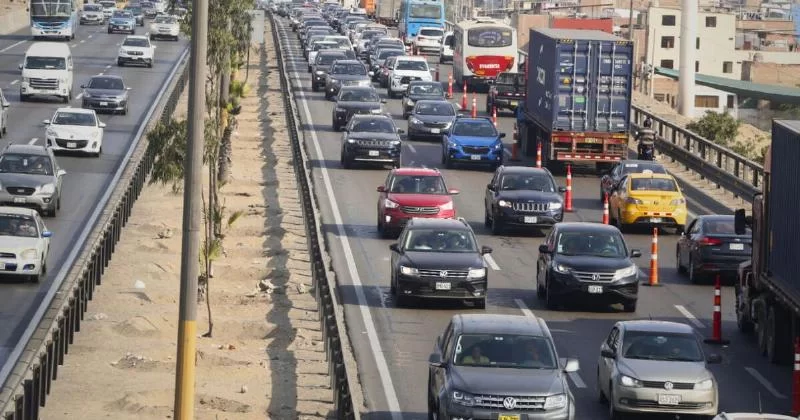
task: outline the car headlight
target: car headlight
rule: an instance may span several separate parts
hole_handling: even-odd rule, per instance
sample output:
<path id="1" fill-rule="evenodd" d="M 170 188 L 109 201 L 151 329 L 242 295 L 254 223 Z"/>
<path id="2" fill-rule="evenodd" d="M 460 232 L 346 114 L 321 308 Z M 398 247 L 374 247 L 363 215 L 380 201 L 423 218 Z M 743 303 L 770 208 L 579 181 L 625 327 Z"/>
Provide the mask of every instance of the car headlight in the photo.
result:
<path id="1" fill-rule="evenodd" d="M 673 205 L 682 205 L 686 204 L 686 202 L 684 198 L 680 198 L 676 199 L 673 199 L 670 204 Z"/>
<path id="2" fill-rule="evenodd" d="M 614 275 L 614 280 L 618 280 L 638 274 L 638 268 L 635 264 L 630 266 L 622 269 L 616 270 L 615 274 Z"/>
<path id="3" fill-rule="evenodd" d="M 319 71 L 319 70 L 314 73 L 319 76 L 325 75 L 324 74 L 324 72 L 323 71 Z"/>
<path id="4" fill-rule="evenodd" d="M 354 139 L 348 138 L 347 141 L 348 143 L 352 144 L 356 143 L 356 140 Z"/>
<path id="5" fill-rule="evenodd" d="M 25 260 L 29 260 L 37 258 L 37 250 L 35 249 L 26 249 L 20 253 L 20 258 Z"/>
<path id="6" fill-rule="evenodd" d="M 454 206 L 452 201 L 448 201 L 450 202 L 445 203 L 440 206 L 440 210 L 453 210 Z"/>
<path id="7" fill-rule="evenodd" d="M 619 382 L 622 386 L 629 387 L 642 387 L 642 382 L 639 380 L 629 376 L 625 375 L 621 375 L 620 378 Z"/>
<path id="8" fill-rule="evenodd" d="M 499 150 L 503 148 L 503 143 L 501 142 L 499 142 L 495 144 L 494 147 L 497 150 Z"/>
<path id="9" fill-rule="evenodd" d="M 714 383 L 713 379 L 706 379 L 695 384 L 694 389 L 697 390 L 708 390 L 713 389 L 714 385 Z"/>
<path id="10" fill-rule="evenodd" d="M 550 202 L 549 205 L 549 209 L 552 210 L 558 210 L 562 208 L 562 203 L 560 202 Z"/>
<path id="11" fill-rule="evenodd" d="M 337 113 L 342 113 L 346 112 L 346 110 L 342 108 L 337 107 L 333 110 Z"/>
<path id="12" fill-rule="evenodd" d="M 449 139 L 448 140 L 448 147 L 453 149 L 458 148 L 459 144 Z"/>
<path id="13" fill-rule="evenodd" d="M 452 395 L 452 399 L 455 404 L 466 406 L 472 406 L 476 403 L 473 395 L 465 392 L 459 391 L 453 391 Z"/>
<path id="14" fill-rule="evenodd" d="M 486 276 L 486 268 L 480 268 L 478 269 L 470 269 L 468 273 L 468 278 L 471 279 L 478 279 L 482 278 Z"/>
<path id="15" fill-rule="evenodd" d="M 562 274 L 566 274 L 570 273 L 571 269 L 567 266 L 562 264 L 554 264 L 553 267 L 554 271 L 555 271 Z"/>
<path id="16" fill-rule="evenodd" d="M 413 117 L 413 116 L 409 118 L 409 124 L 412 125 L 419 125 L 423 124 L 423 122 L 415 117 Z"/>
<path id="17" fill-rule="evenodd" d="M 99 137 L 100 133 L 99 131 L 96 131 L 92 132 L 90 137 L 93 139 L 97 139 Z"/>
<path id="18" fill-rule="evenodd" d="M 419 272 L 417 268 L 404 266 L 400 266 L 400 270 L 401 274 L 409 276 L 418 276 Z"/>
<path id="19" fill-rule="evenodd" d="M 53 184 L 46 184 L 42 186 L 40 192 L 44 194 L 51 194 L 55 192 L 55 185 Z"/>
<path id="20" fill-rule="evenodd" d="M 413 100 L 409 99 L 408 99 L 406 103 L 409 106 L 414 106 L 414 104 L 415 104 Z"/>
<path id="21" fill-rule="evenodd" d="M 124 49 L 120 49 L 118 53 L 118 54 L 122 55 L 126 55 L 127 53 L 128 52 Z"/>
<path id="22" fill-rule="evenodd" d="M 334 85 L 339 85 L 341 83 L 340 80 L 336 79 L 329 79 L 330 83 Z"/>
<path id="23" fill-rule="evenodd" d="M 559 394 L 555 395 L 549 396 L 545 399 L 544 410 L 548 410 L 564 408 L 566 405 L 568 400 L 566 394 Z"/>
<path id="24" fill-rule="evenodd" d="M 505 207 L 509 208 L 512 207 L 512 203 L 510 201 L 504 200 L 499 200 L 498 202 L 498 206 L 501 207 Z"/>
<path id="25" fill-rule="evenodd" d="M 84 92 L 84 93 L 83 97 L 86 98 L 91 98 L 91 94 L 87 92 Z"/>
<path id="26" fill-rule="evenodd" d="M 48 129 L 46 132 L 46 137 L 56 137 L 57 135 L 57 134 L 54 130 Z"/>
<path id="27" fill-rule="evenodd" d="M 384 202 L 384 207 L 392 209 L 400 207 L 398 206 L 400 205 L 391 200 L 387 199 L 385 199 Z"/>
<path id="28" fill-rule="evenodd" d="M 380 108 L 374 108 L 376 109 L 371 109 L 371 113 L 376 114 L 380 114 L 382 113 L 382 109 Z"/>

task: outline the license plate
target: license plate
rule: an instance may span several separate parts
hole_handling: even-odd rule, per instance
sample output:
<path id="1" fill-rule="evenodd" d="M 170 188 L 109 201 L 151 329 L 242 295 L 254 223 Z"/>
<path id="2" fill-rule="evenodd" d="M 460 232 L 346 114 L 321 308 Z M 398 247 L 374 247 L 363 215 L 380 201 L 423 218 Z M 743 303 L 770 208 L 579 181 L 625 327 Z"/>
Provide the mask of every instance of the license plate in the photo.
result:
<path id="1" fill-rule="evenodd" d="M 660 223 L 662 222 L 662 218 L 652 218 L 650 219 L 651 223 Z"/>
<path id="2" fill-rule="evenodd" d="M 589 285 L 588 288 L 588 292 L 592 294 L 602 294 L 603 292 L 603 287 L 598 285 Z"/>
<path id="3" fill-rule="evenodd" d="M 78 145 L 74 142 L 68 142 L 67 144 L 67 148 L 76 148 L 77 146 Z"/>
<path id="4" fill-rule="evenodd" d="M 481 156 L 479 155 L 471 155 L 470 158 L 472 160 L 481 160 Z"/>
<path id="5" fill-rule="evenodd" d="M 380 156 L 379 155 L 379 151 L 376 151 L 372 150 L 368 152 L 369 156 L 374 157 Z"/>
<path id="6" fill-rule="evenodd" d="M 659 395 L 658 396 L 658 404 L 661 405 L 679 405 L 681 401 L 681 396 L 679 395 L 671 395 L 661 394 Z"/>
<path id="7" fill-rule="evenodd" d="M 0 270 L 5 270 L 5 263 L 0 263 Z"/>
<path id="8" fill-rule="evenodd" d="M 431 133 L 435 134 L 439 134 L 441 131 L 440 129 L 436 128 L 432 128 L 431 131 Z"/>
<path id="9" fill-rule="evenodd" d="M 734 243 L 729 245 L 730 250 L 743 250 L 744 248 L 744 244 L 740 244 Z"/>
<path id="10" fill-rule="evenodd" d="M 522 417 L 518 414 L 511 415 L 507 414 L 501 414 L 498 416 L 498 420 L 520 420 L 521 418 Z"/>
<path id="11" fill-rule="evenodd" d="M 26 198 L 22 197 L 14 197 L 13 203 L 26 203 Z"/>
<path id="12" fill-rule="evenodd" d="M 436 290 L 450 290 L 451 288 L 451 283 L 447 282 L 436 282 Z"/>
<path id="13" fill-rule="evenodd" d="M 102 106 L 108 106 L 108 102 L 100 102 L 99 105 Z"/>
<path id="14" fill-rule="evenodd" d="M 524 216 L 524 223 L 531 224 L 537 223 L 538 219 L 536 216 Z"/>

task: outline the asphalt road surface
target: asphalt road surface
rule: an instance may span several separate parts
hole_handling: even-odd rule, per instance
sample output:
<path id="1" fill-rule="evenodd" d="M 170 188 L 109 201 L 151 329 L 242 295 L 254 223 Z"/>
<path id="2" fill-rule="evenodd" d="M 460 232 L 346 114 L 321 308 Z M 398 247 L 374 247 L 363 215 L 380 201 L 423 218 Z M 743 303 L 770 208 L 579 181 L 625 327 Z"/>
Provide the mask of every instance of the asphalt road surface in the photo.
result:
<path id="1" fill-rule="evenodd" d="M 72 248 L 83 246 L 76 241 L 109 184 L 117 168 L 124 164 L 123 159 L 156 96 L 187 45 L 186 41 L 156 41 L 155 65 L 151 68 L 139 67 L 116 67 L 116 56 L 126 34 L 107 34 L 106 26 L 80 26 L 75 39 L 69 42 L 75 63 L 72 107 L 81 107 L 80 85 L 86 83 L 91 76 L 99 74 L 120 75 L 131 88 L 128 115 L 100 115 L 100 120 L 106 123 L 102 155 L 98 158 L 57 156 L 59 163 L 67 172 L 63 182 L 61 210 L 56 218 L 45 218 L 46 225 L 53 233 L 49 257 L 47 279 L 39 284 L 24 283 L 13 279 L 0 279 L 0 366 L 5 362 L 60 270 L 70 268 L 63 265 Z M 51 118 L 55 110 L 66 105 L 56 99 L 36 98 L 24 103 L 19 102 L 19 85 L 22 75 L 18 68 L 31 41 L 28 28 L 17 33 L 0 37 L 0 86 L 10 103 L 8 133 L 0 142 L 2 148 L 10 141 L 17 143 L 44 144 L 45 128 L 41 121 Z M 146 27 L 137 27 L 137 36 L 146 33 Z"/>
<path id="2" fill-rule="evenodd" d="M 435 303 L 420 308 L 397 309 L 389 292 L 391 240 L 381 240 L 376 229 L 376 186 L 383 184 L 387 169 L 342 169 L 339 163 L 341 134 L 331 131 L 332 102 L 325 100 L 322 93 L 311 93 L 310 78 L 296 36 L 281 19 L 285 55 L 302 120 L 326 236 L 343 301 L 348 329 L 356 353 L 360 376 L 372 418 L 415 419 L 426 418 L 427 361 L 435 339 L 455 313 L 483 312 L 472 308 Z M 600 344 L 617 320 L 652 318 L 693 324 L 700 335 L 711 336 L 713 285 L 693 285 L 676 271 L 675 252 L 677 237 L 674 233 L 659 235 L 661 288 L 641 287 L 637 313 L 627 314 L 611 309 L 594 308 L 550 311 L 536 298 L 533 277 L 541 234 L 492 236 L 484 226 L 483 196 L 492 172 L 484 170 L 441 169 L 450 188 L 462 190 L 455 200 L 458 215 L 470 221 L 481 244 L 495 249 L 486 263 L 490 268 L 487 313 L 536 315 L 545 319 L 553 331 L 560 357 L 577 357 L 582 369 L 571 377 L 571 385 L 577 400 L 577 419 L 606 419 L 606 407 L 597 401 L 596 372 Z M 720 409 L 728 411 L 757 411 L 760 401 L 765 412 L 789 412 L 791 368 L 771 365 L 758 355 L 751 340 L 736 331 L 732 287 L 725 287 L 723 294 L 723 333 L 732 343 L 724 348 L 708 347 L 706 352 L 722 354 L 724 363 L 712 367 L 720 386 Z M 568 221 L 602 221 L 602 204 L 599 198 L 599 176 L 589 167 L 573 171 L 574 212 L 565 216 Z M 404 142 L 403 165 L 440 167 L 440 145 L 435 142 Z M 638 262 L 642 281 L 648 278 L 651 237 L 648 231 L 624 235 L 629 246 L 644 253 Z M 686 189 L 691 215 L 712 213 L 721 207 L 695 189 Z M 514 123 L 508 112 L 499 115 L 499 130 L 507 133 L 506 142 L 510 142 Z M 406 128 L 398 99 L 387 104 L 399 128 Z M 451 66 L 441 66 L 440 79 L 446 83 Z M 485 95 L 478 95 L 478 108 L 484 116 Z M 556 178 L 560 185 L 566 185 L 563 173 Z M 461 102 L 458 92 L 451 101 Z M 384 88 L 378 91 L 386 98 Z"/>

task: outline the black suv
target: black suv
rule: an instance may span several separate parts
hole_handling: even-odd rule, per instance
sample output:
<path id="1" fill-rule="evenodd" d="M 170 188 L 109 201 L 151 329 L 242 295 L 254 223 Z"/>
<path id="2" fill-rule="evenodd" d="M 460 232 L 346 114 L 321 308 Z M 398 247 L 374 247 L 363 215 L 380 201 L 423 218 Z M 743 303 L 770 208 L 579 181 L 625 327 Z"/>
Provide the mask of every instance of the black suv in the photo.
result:
<path id="1" fill-rule="evenodd" d="M 318 53 L 312 66 L 312 91 L 316 92 L 320 90 L 320 88 L 325 86 L 327 75 L 335 61 L 347 59 L 347 54 L 342 50 L 325 50 Z"/>
<path id="2" fill-rule="evenodd" d="M 551 309 L 558 309 L 564 301 L 574 302 L 576 298 L 582 298 L 593 303 L 608 304 L 621 303 L 625 312 L 635 312 L 638 298 L 638 267 L 630 259 L 641 257 L 641 252 L 635 249 L 629 250 L 620 231 L 614 226 L 595 223 L 572 222 L 556 224 L 539 249 L 536 278 L 537 298 L 546 299 L 547 307 Z"/>
<path id="3" fill-rule="evenodd" d="M 515 110 L 521 101 L 524 101 L 526 96 L 525 74 L 504 72 L 499 74 L 494 81 L 490 82 L 491 84 L 487 97 L 486 106 L 486 112 L 491 115 L 494 107 L 499 111 L 502 109 Z"/>
<path id="4" fill-rule="evenodd" d="M 334 131 L 338 131 L 349 122 L 350 118 L 354 115 L 380 115 L 384 112 L 383 105 L 387 100 L 381 99 L 375 87 L 355 86 L 342 87 L 335 99 L 336 104 L 332 111 L 332 126 Z"/>
<path id="5" fill-rule="evenodd" d="M 545 321 L 534 316 L 488 314 L 460 314 L 453 317 L 441 336 L 437 337 L 433 351 L 429 358 L 428 401 L 428 418 L 449 419 L 480 419 L 575 420 L 575 402 L 567 380 L 567 374 L 579 371 L 579 362 L 575 359 L 566 359 L 562 366 L 553 338 Z"/>
<path id="6" fill-rule="evenodd" d="M 407 298 L 443 298 L 474 301 L 477 308 L 485 309 L 488 281 L 487 270 L 483 257 L 493 251 L 487 246 L 479 247 L 474 232 L 464 219 L 448 219 L 414 218 L 408 222 L 400 235 L 397 243 L 390 245 L 392 273 L 391 278 L 391 290 L 398 306 L 402 306 Z"/>
<path id="7" fill-rule="evenodd" d="M 633 160 L 626 159 L 620 161 L 615 165 L 606 173 L 602 177 L 600 183 L 600 193 L 599 197 L 601 202 L 603 202 L 607 193 L 609 200 L 614 190 L 620 183 L 624 176 L 633 173 L 644 173 L 648 172 L 660 174 L 668 174 L 666 170 L 660 163 L 644 160 Z"/>
<path id="8" fill-rule="evenodd" d="M 357 115 L 352 117 L 342 138 L 340 163 L 346 169 L 351 168 L 355 162 L 366 163 L 392 164 L 396 168 L 401 167 L 402 145 L 400 135 L 404 131 L 397 128 L 390 117 L 383 115 Z"/>
<path id="9" fill-rule="evenodd" d="M 424 100 L 446 100 L 444 91 L 440 82 L 430 81 L 411 81 L 403 95 L 401 102 L 403 107 L 403 118 L 407 120 L 417 101 Z"/>
<path id="10" fill-rule="evenodd" d="M 352 59 L 336 60 L 332 65 L 326 77 L 325 92 L 326 99 L 330 99 L 338 94 L 341 88 L 349 86 L 356 86 L 371 87 L 372 85 L 365 65 L 358 60 Z"/>
<path id="11" fill-rule="evenodd" d="M 501 234 L 506 227 L 547 228 L 563 220 L 563 199 L 561 195 L 567 189 L 557 186 L 552 174 L 546 169 L 520 166 L 499 166 L 485 192 L 485 226 L 491 228 L 494 235 Z"/>

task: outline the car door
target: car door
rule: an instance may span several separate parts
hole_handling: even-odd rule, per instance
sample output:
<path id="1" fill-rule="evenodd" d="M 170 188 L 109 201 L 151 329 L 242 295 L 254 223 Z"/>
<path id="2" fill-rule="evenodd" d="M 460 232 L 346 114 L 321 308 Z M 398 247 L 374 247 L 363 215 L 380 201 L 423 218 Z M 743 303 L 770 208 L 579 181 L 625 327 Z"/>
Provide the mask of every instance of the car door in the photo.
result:
<path id="1" fill-rule="evenodd" d="M 546 289 L 548 268 L 553 256 L 552 252 L 555 252 L 555 242 L 558 235 L 558 229 L 554 228 L 546 237 L 544 243 L 552 253 L 539 253 L 537 264 L 536 282 L 537 292 L 540 287 Z"/>
<path id="2" fill-rule="evenodd" d="M 406 237 L 408 236 L 408 229 L 405 227 L 399 236 L 396 244 L 398 248 L 399 252 L 391 251 L 392 283 L 393 285 L 395 280 L 395 276 L 398 270 L 398 267 L 401 254 L 399 253 L 404 251 L 404 245 L 406 241 Z"/>
<path id="3" fill-rule="evenodd" d="M 64 170 L 62 173 L 62 169 L 58 163 L 58 161 L 55 156 L 51 148 L 47 148 L 47 152 L 52 164 L 54 176 L 56 177 L 56 183 L 57 197 L 60 197 L 61 188 L 62 188 L 63 177 L 66 173 Z"/>
<path id="4" fill-rule="evenodd" d="M 619 174 L 621 170 L 621 163 L 618 163 L 606 174 L 602 177 L 601 182 L 601 191 L 610 194 L 611 190 L 613 187 L 615 179 L 619 179 Z"/>
<path id="5" fill-rule="evenodd" d="M 692 256 L 692 254 L 697 246 L 697 239 L 703 237 L 703 220 L 699 218 L 693 221 L 686 233 L 679 238 L 683 241 L 682 259 L 687 265 Z"/>
<path id="6" fill-rule="evenodd" d="M 609 394 L 609 385 L 616 368 L 616 360 L 612 358 L 607 358 L 600 355 L 598 362 L 597 380 L 601 390 L 602 388 L 606 396 Z M 604 341 L 601 345 L 601 352 L 604 350 L 609 350 L 619 356 L 618 352 L 619 348 L 620 330 L 618 326 L 614 326 Z"/>
<path id="7" fill-rule="evenodd" d="M 448 362 L 446 354 L 448 348 L 452 347 L 451 343 L 453 334 L 453 326 L 452 321 L 447 326 L 443 334 L 437 338 L 434 346 L 433 353 L 441 355 L 442 360 L 445 364 Z M 431 366 L 430 369 L 430 391 L 433 396 L 438 396 L 445 384 L 445 376 L 443 368 Z"/>
<path id="8" fill-rule="evenodd" d="M 494 198 L 498 190 L 497 186 L 500 176 L 501 168 L 498 168 L 495 172 L 490 182 L 487 184 L 485 194 L 485 210 L 488 215 L 493 215 L 493 210 Z"/>
<path id="9" fill-rule="evenodd" d="M 49 237 L 42 237 L 43 233 L 48 230 L 46 226 L 41 218 L 37 216 L 36 218 L 39 230 L 39 235 L 42 240 L 41 245 L 42 243 L 42 253 L 46 259 L 49 253 L 50 239 Z"/>
<path id="10" fill-rule="evenodd" d="M 379 217 L 383 217 L 385 210 L 385 201 L 388 197 L 388 193 L 392 182 L 393 174 L 390 172 L 385 181 L 383 185 L 385 191 L 379 192 L 378 203 L 378 213 Z"/>
<path id="11" fill-rule="evenodd" d="M 620 209 L 626 197 L 627 193 L 628 182 L 629 178 L 624 175 L 617 185 L 613 187 L 609 196 L 609 210 L 612 218 L 618 219 L 620 215 Z"/>
<path id="12" fill-rule="evenodd" d="M 0 138 L 4 134 L 7 127 L 7 123 L 8 109 L 10 106 L 10 104 L 5 97 L 2 90 L 0 90 Z"/>

